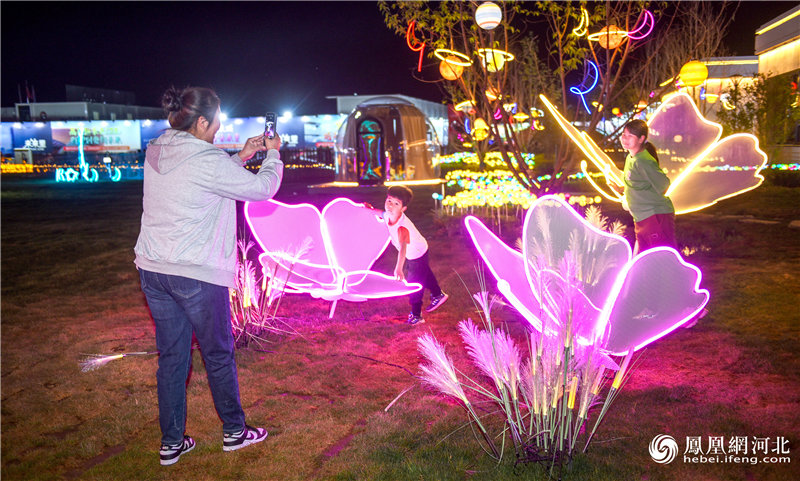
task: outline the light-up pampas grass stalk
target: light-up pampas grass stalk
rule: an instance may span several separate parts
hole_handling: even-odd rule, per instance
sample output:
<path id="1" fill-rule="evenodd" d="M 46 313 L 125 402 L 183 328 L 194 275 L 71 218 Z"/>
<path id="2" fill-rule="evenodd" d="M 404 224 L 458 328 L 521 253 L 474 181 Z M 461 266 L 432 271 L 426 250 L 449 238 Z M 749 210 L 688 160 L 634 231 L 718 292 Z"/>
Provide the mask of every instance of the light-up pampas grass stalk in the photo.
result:
<path id="1" fill-rule="evenodd" d="M 578 343 L 577 332 L 585 332 L 584 325 L 595 320 L 581 318 L 594 311 L 572 309 L 586 297 L 581 290 L 583 274 L 573 255 L 567 253 L 566 260 L 560 263 L 557 272 L 546 275 L 542 273 L 546 264 L 536 257 L 529 262 L 535 272 L 531 279 L 540 299 L 550 298 L 541 304 L 552 312 L 536 312 L 542 322 L 541 331 L 531 329 L 526 334 L 522 352 L 512 336 L 492 322 L 491 309 L 497 301 L 484 290 L 473 296 L 479 310 L 482 325 L 478 325 L 470 318 L 459 323 L 459 329 L 468 357 L 482 376 L 472 380 L 456 370 L 441 346 L 428 334 L 419 340 L 420 350 L 429 363 L 421 366 L 424 380 L 439 391 L 460 401 L 488 444 L 501 447 L 500 451 L 490 453 L 500 461 L 508 435 L 518 462 L 538 462 L 547 466 L 551 472 L 571 459 L 577 444 L 596 408 L 602 406 L 584 447 L 584 452 L 630 371 L 630 355 L 625 359 L 616 379 L 604 398 L 606 369 L 615 369 L 616 365 L 602 350 L 599 344 Z M 497 434 L 488 433 L 485 427 L 494 425 L 479 417 L 473 407 L 486 403 L 494 408 L 487 416 L 499 416 L 504 426 Z"/>
<path id="2" fill-rule="evenodd" d="M 276 282 L 277 266 L 271 275 L 263 275 L 260 284 L 256 278 L 256 269 L 254 263 L 249 259 L 248 254 L 255 245 L 252 241 L 246 243 L 241 239 L 237 241 L 238 255 L 236 271 L 235 288 L 230 290 L 231 304 L 232 326 L 236 342 L 247 345 L 251 340 L 259 343 L 267 341 L 263 333 L 284 334 L 292 332 L 280 327 L 277 313 L 284 291 L 280 282 Z M 308 252 L 310 239 L 306 239 L 294 252 L 286 255 L 293 267 L 295 262 Z M 287 275 L 291 274 L 291 269 Z"/>
<path id="3" fill-rule="evenodd" d="M 99 369 L 114 360 L 116 360 L 131 356 L 141 356 L 158 354 L 158 351 L 144 351 L 140 352 L 130 352 L 111 355 L 94 354 L 88 355 L 82 359 L 80 363 L 82 372 L 87 372 Z"/>
<path id="4" fill-rule="evenodd" d="M 420 352 L 429 364 L 420 364 L 421 377 L 424 381 L 441 392 L 458 400 L 467 411 L 470 418 L 478 427 L 485 441 L 491 450 L 493 456 L 498 459 L 501 454 L 487 431 L 466 395 L 458 378 L 452 361 L 446 354 L 442 345 L 435 340 L 432 335 L 426 334 L 418 339 L 418 347 Z"/>

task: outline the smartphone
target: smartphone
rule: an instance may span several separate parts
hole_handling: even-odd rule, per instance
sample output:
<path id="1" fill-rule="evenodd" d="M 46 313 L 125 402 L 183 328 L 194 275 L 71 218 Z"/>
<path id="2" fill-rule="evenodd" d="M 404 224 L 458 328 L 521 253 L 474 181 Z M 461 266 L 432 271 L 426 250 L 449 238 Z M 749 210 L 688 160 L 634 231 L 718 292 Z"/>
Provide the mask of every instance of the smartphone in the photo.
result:
<path id="1" fill-rule="evenodd" d="M 274 139 L 277 134 L 277 118 L 275 112 L 267 112 L 265 118 L 266 118 L 265 123 L 265 136 L 270 139 Z"/>

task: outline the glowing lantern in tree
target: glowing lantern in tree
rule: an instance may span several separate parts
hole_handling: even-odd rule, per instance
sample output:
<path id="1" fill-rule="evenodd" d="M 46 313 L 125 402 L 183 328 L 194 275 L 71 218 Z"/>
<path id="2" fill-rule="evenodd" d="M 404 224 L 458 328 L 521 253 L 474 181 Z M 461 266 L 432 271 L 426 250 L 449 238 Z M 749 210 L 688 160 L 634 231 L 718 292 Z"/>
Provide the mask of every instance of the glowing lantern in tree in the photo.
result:
<path id="1" fill-rule="evenodd" d="M 481 56 L 483 64 L 487 71 L 492 72 L 497 72 L 501 70 L 506 62 L 514 60 L 514 55 L 508 52 L 502 50 L 487 48 L 478 49 L 479 56 Z"/>
<path id="2" fill-rule="evenodd" d="M 440 62 L 439 70 L 442 77 L 448 80 L 456 80 L 462 75 L 463 71 L 463 67 L 453 62 L 459 60 L 453 56 L 449 56 L 445 59 Z"/>
<path id="3" fill-rule="evenodd" d="M 681 68 L 679 76 L 682 82 L 685 86 L 695 87 L 700 85 L 708 78 L 708 70 L 705 64 L 699 61 L 690 61 Z"/>
<path id="4" fill-rule="evenodd" d="M 491 30 L 498 26 L 502 19 L 502 10 L 497 4 L 490 2 L 484 2 L 476 9 L 475 16 L 476 23 L 482 28 L 486 30 Z"/>
<path id="5" fill-rule="evenodd" d="M 488 100 L 496 100 L 500 97 L 500 93 L 498 89 L 490 86 L 490 87 L 485 90 L 485 94 Z"/>
<path id="6" fill-rule="evenodd" d="M 590 36 L 590 40 L 597 40 L 600 46 L 607 49 L 615 49 L 626 39 L 627 32 L 620 30 L 616 25 L 610 25 L 605 27 L 598 32 Z"/>
<path id="7" fill-rule="evenodd" d="M 489 129 L 487 124 L 482 118 L 478 118 L 474 123 L 472 134 L 474 139 L 477 141 L 481 141 L 486 139 L 489 135 Z"/>

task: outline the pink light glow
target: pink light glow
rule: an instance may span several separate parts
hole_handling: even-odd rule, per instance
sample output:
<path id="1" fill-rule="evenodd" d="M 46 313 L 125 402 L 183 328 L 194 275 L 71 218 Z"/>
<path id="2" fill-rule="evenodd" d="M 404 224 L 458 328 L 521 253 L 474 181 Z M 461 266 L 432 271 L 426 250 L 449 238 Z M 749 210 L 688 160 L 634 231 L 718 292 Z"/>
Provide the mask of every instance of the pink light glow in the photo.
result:
<path id="1" fill-rule="evenodd" d="M 685 262 L 674 249 L 664 247 L 648 250 L 631 259 L 630 245 L 623 238 L 604 232 L 589 224 L 565 201 L 555 196 L 545 196 L 536 200 L 527 213 L 523 228 L 523 254 L 511 249 L 497 237 L 477 218 L 470 216 L 465 219 L 465 226 L 480 255 L 497 281 L 498 289 L 535 329 L 546 333 L 566 320 L 566 311 L 572 309 L 573 326 L 579 345 L 599 343 L 604 351 L 613 355 L 625 355 L 630 348 L 637 350 L 673 331 L 693 318 L 703 309 L 709 298 L 709 292 L 699 288 L 701 274 L 698 268 Z M 574 267 L 570 270 L 563 267 L 571 263 Z"/>
<path id="2" fill-rule="evenodd" d="M 651 33 L 654 28 L 655 22 L 653 14 L 648 10 L 644 10 L 639 22 L 635 26 L 633 30 L 628 32 L 628 36 L 630 39 L 637 40 L 642 39 L 646 37 Z M 647 29 L 646 33 L 641 33 L 646 27 Z"/>
<path id="3" fill-rule="evenodd" d="M 369 299 L 406 295 L 421 289 L 420 284 L 397 281 L 393 277 L 369 270 L 389 243 L 388 231 L 381 218 L 372 211 L 346 198 L 337 198 L 325 206 L 321 213 L 315 206 L 308 204 L 286 204 L 272 200 L 245 203 L 245 217 L 257 242 L 265 252 L 258 257 L 265 276 L 269 277 L 273 287 L 292 293 L 308 293 L 314 297 L 332 301 L 343 300 L 359 302 Z"/>

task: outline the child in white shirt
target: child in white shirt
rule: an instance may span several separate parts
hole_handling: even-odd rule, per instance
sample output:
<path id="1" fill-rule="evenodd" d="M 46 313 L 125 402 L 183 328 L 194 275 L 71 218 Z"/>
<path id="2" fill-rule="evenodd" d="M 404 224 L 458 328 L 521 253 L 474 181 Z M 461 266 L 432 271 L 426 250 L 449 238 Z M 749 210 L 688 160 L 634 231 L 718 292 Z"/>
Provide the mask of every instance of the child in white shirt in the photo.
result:
<path id="1" fill-rule="evenodd" d="M 406 209 L 413 198 L 413 192 L 406 186 L 391 186 L 388 190 L 383 217 L 389 231 L 391 242 L 398 250 L 398 256 L 394 274 L 397 279 L 422 284 L 423 289 L 409 295 L 409 301 L 411 308 L 407 323 L 413 324 L 425 323 L 421 313 L 423 294 L 425 289 L 430 290 L 430 304 L 426 307 L 426 312 L 431 312 L 438 308 L 448 299 L 448 295 L 442 291 L 429 265 L 427 241 L 419 232 L 413 223 L 405 214 Z M 407 275 L 404 275 L 404 266 L 407 266 Z"/>

